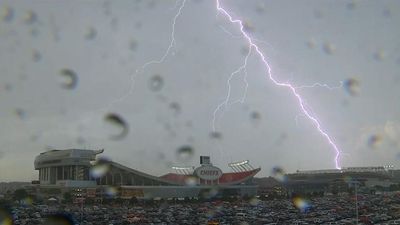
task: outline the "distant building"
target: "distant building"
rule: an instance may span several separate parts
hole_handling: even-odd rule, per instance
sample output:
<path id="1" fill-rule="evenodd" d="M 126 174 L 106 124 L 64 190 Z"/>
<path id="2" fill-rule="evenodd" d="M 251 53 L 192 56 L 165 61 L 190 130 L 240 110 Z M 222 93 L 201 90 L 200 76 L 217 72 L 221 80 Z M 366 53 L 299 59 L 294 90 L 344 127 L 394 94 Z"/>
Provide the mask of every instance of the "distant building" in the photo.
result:
<path id="1" fill-rule="evenodd" d="M 32 184 L 37 194 L 44 196 L 61 196 L 66 192 L 72 192 L 74 196 L 82 199 L 87 198 L 102 198 L 107 195 L 112 195 L 119 198 L 129 199 L 133 197 L 146 199 L 153 198 L 187 198 L 208 197 L 218 195 L 228 195 L 249 196 L 256 195 L 257 191 L 257 185 L 253 182 L 253 178 L 260 170 L 260 168 L 254 168 L 246 161 L 228 164 L 234 172 L 224 173 L 217 167 L 211 164 L 210 156 L 201 156 L 200 160 L 201 164 L 198 168 L 190 167 L 183 168 L 179 167 L 173 167 L 176 173 L 168 173 L 159 177 L 155 176 L 127 167 L 115 162 L 109 161 L 96 161 L 96 156 L 102 153 L 104 150 L 94 150 L 68 149 L 66 150 L 53 150 L 42 153 L 36 157 L 34 164 L 35 169 L 39 171 L 39 180 L 36 184 Z"/>
<path id="2" fill-rule="evenodd" d="M 298 171 L 292 174 L 287 174 L 287 181 L 284 185 L 289 194 L 290 195 L 296 193 L 330 193 L 351 192 L 354 188 L 352 185 L 356 182 L 359 187 L 363 188 L 363 190 L 373 189 L 377 186 L 387 187 L 394 184 L 393 174 L 385 167 L 347 167 L 349 168 L 326 170 Z"/>

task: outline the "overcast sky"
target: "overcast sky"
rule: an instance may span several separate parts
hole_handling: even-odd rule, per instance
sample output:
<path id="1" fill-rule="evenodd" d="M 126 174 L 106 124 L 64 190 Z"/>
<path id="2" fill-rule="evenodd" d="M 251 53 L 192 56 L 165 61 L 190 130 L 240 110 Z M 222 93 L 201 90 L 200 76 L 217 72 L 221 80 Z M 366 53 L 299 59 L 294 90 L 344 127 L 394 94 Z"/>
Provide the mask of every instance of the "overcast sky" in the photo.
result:
<path id="1" fill-rule="evenodd" d="M 199 155 L 210 155 L 214 164 L 228 172 L 227 163 L 248 159 L 253 166 L 261 166 L 260 176 L 269 176 L 273 167 L 278 166 L 287 171 L 334 168 L 335 151 L 309 119 L 304 116 L 293 94 L 287 89 L 274 85 L 269 79 L 260 58 L 253 51 L 246 66 L 248 87 L 247 94 L 243 70 L 231 79 L 231 95 L 228 106 L 217 113 L 216 128 L 220 135 L 211 135 L 214 110 L 226 98 L 228 90 L 227 81 L 231 73 L 242 65 L 248 50 L 246 40 L 242 37 L 238 25 L 233 25 L 221 14 L 217 13 L 215 0 L 188 0 L 176 20 L 174 45 L 166 55 L 171 38 L 173 20 L 183 1 L 1 1 L 0 46 L 0 181 L 26 180 L 38 179 L 33 167 L 34 156 L 49 149 L 83 148 L 90 149 L 105 149 L 104 155 L 124 165 L 157 175 L 169 172 L 172 165 L 198 165 Z M 323 129 L 330 135 L 341 151 L 340 167 L 357 166 L 400 165 L 400 88 L 400 1 L 322 1 L 318 0 L 296 1 L 221 1 L 222 6 L 235 17 L 245 21 L 246 29 L 269 61 L 274 78 L 282 82 L 291 82 L 295 87 L 317 83 L 329 85 L 332 89 L 321 87 L 297 89 L 305 100 L 307 107 L 320 121 Z M 114 114 L 126 122 L 128 129 L 125 136 L 117 135 L 121 132 Z M 188 156 L 179 156 L 176 150 L 183 146 L 190 146 L 194 151 Z M 71 84 L 68 77 L 71 72 L 77 76 L 77 84 Z M 148 65 L 147 62 L 161 60 L 165 53 L 165 61 Z M 237 102 L 245 95 L 243 103 Z"/>

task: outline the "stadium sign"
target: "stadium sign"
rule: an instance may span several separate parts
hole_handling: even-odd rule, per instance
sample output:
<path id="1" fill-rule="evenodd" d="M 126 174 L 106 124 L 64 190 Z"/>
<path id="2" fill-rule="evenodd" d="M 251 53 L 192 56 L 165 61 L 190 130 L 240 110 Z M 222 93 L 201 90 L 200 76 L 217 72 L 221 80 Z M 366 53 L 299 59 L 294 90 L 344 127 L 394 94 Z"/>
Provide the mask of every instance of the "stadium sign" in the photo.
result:
<path id="1" fill-rule="evenodd" d="M 217 167 L 209 165 L 205 166 L 203 166 L 196 168 L 195 173 L 198 177 L 204 180 L 214 180 L 219 179 L 222 175 L 222 170 Z"/>

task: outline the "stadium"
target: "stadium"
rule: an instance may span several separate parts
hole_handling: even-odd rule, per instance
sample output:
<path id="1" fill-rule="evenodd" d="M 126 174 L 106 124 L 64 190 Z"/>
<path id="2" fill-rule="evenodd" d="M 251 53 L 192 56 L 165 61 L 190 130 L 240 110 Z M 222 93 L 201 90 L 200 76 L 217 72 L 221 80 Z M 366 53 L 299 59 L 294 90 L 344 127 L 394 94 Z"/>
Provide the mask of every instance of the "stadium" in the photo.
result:
<path id="1" fill-rule="evenodd" d="M 286 175 L 286 181 L 284 182 L 284 186 L 289 195 L 301 193 L 319 193 L 323 194 L 332 193 L 334 194 L 344 192 L 353 191 L 355 186 L 359 187 L 363 190 L 369 191 L 374 189 L 378 186 L 383 187 L 388 187 L 391 185 L 396 184 L 394 170 L 392 170 L 390 166 L 377 166 L 375 167 L 349 167 L 340 169 L 322 170 L 298 171 L 294 173 Z"/>
<path id="2" fill-rule="evenodd" d="M 124 199 L 129 199 L 133 198 L 142 199 L 155 199 L 160 198 L 164 199 L 177 198 L 207 198 L 221 196 L 254 196 L 257 192 L 257 185 L 253 182 L 253 178 L 260 170 L 260 168 L 254 168 L 250 165 L 248 160 L 229 164 L 232 172 L 223 173 L 220 169 L 212 164 L 209 156 L 200 156 L 200 164 L 197 168 L 193 167 L 173 167 L 174 172 L 159 176 L 155 176 L 127 167 L 116 162 L 104 160 L 96 160 L 104 150 L 66 149 L 68 150 L 52 150 L 42 153 L 35 158 L 34 164 L 35 170 L 39 170 L 39 177 L 38 181 L 33 182 L 35 191 L 38 196 L 47 197 L 52 196 L 59 197 L 66 192 L 74 192 L 80 199 L 93 198 L 102 198 L 106 196 L 116 197 Z"/>

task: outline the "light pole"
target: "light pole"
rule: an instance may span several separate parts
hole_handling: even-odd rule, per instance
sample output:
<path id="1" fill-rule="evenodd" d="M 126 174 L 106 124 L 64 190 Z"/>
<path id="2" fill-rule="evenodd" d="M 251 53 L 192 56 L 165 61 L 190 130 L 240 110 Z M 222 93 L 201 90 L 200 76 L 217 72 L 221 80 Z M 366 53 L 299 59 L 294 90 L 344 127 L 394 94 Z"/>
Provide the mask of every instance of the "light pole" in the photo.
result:
<path id="1" fill-rule="evenodd" d="M 359 217 L 358 212 L 358 201 L 357 192 L 357 188 L 359 184 L 359 181 L 355 181 L 357 180 L 353 181 L 350 181 L 349 184 L 354 185 L 355 191 L 355 203 L 356 219 L 356 225 L 358 225 L 358 220 L 359 222 L 358 217 Z"/>

